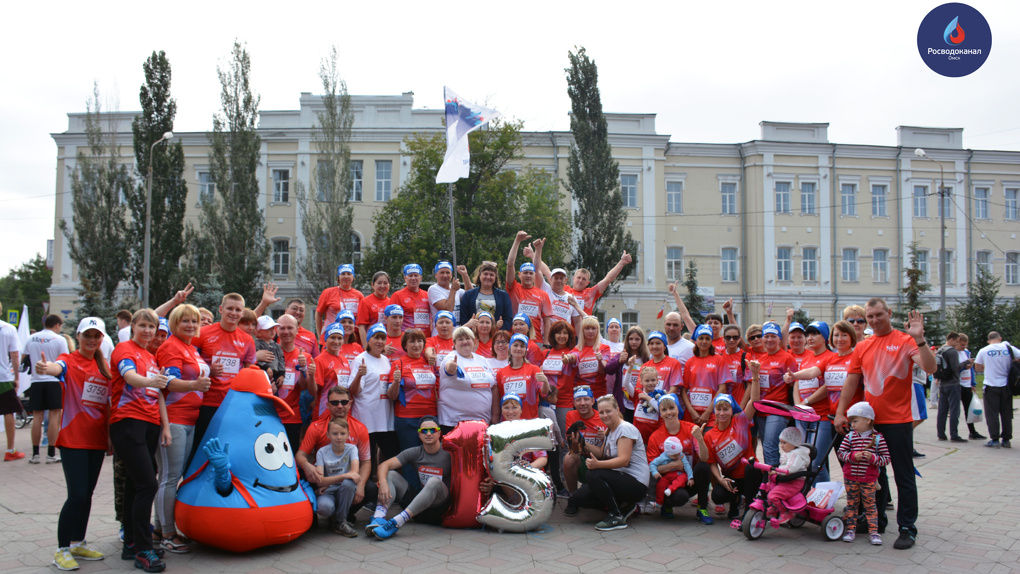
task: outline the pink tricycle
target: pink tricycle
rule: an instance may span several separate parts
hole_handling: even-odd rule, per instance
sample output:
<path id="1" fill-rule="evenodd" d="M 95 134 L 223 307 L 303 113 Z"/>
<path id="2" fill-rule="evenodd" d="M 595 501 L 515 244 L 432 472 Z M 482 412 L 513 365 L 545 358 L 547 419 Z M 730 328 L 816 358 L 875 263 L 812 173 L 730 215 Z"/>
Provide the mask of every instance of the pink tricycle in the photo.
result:
<path id="1" fill-rule="evenodd" d="M 819 471 L 814 465 L 808 470 L 792 474 L 755 460 L 754 467 L 763 472 L 764 479 L 758 493 L 750 504 L 742 520 L 741 528 L 746 537 L 751 540 L 759 539 L 769 525 L 776 529 L 781 525 L 776 516 L 779 509 L 772 508 L 767 499 L 767 495 L 776 485 L 777 473 L 785 475 L 787 479 L 805 478 L 803 490 L 784 503 L 788 510 L 795 514 L 788 524 L 795 528 L 802 526 L 805 522 L 821 525 L 824 537 L 830 541 L 839 540 L 844 534 L 845 526 L 841 516 L 833 515 L 834 509 L 822 508 L 808 505 L 806 497 Z M 789 405 L 772 401 L 755 401 L 754 406 L 758 413 L 765 415 L 778 415 L 809 423 L 820 421 L 820 417 L 809 408 Z M 809 424 L 807 442 L 810 446 L 811 453 L 810 458 L 814 461 L 817 450 L 814 440 L 817 435 L 813 427 Z M 837 435 L 830 444 L 824 446 L 827 454 L 841 437 Z M 744 458 L 743 464 L 749 462 Z"/>

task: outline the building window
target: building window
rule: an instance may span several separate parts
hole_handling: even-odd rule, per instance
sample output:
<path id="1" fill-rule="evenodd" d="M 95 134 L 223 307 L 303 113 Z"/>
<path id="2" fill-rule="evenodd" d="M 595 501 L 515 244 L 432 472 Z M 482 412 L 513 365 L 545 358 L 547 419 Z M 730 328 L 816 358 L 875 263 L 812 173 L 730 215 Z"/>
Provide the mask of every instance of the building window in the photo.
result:
<path id="1" fill-rule="evenodd" d="M 782 282 L 787 282 L 791 281 L 792 258 L 792 249 L 789 247 L 777 247 L 777 257 L 776 280 Z"/>
<path id="2" fill-rule="evenodd" d="M 378 202 L 387 202 L 391 200 L 392 182 L 392 160 L 380 160 L 375 162 L 376 168 L 376 185 L 375 200 Z"/>
<path id="3" fill-rule="evenodd" d="M 737 272 L 738 268 L 737 255 L 737 248 L 723 248 L 721 255 L 721 274 L 723 282 L 733 282 L 737 281 Z"/>
<path id="4" fill-rule="evenodd" d="M 637 208 L 637 175 L 621 175 L 621 192 L 623 200 L 623 206 L 626 208 Z"/>
<path id="5" fill-rule="evenodd" d="M 351 184 L 350 197 L 350 201 L 355 202 L 363 202 L 363 160 L 351 160 L 349 164 L 349 168 Z"/>
<path id="6" fill-rule="evenodd" d="M 927 218 L 927 204 L 928 186 L 914 186 L 913 191 L 913 217 L 918 218 Z"/>
<path id="7" fill-rule="evenodd" d="M 683 182 L 666 182 L 667 204 L 667 212 L 670 213 L 680 214 L 683 212 L 682 207 L 682 202 Z"/>
<path id="8" fill-rule="evenodd" d="M 289 170 L 272 170 L 272 174 L 274 185 L 273 201 L 278 203 L 287 202 L 289 201 Z"/>
<path id="9" fill-rule="evenodd" d="M 362 244 L 361 237 L 356 233 L 351 233 L 352 253 L 353 262 L 356 266 L 360 265 L 362 256 Z"/>
<path id="10" fill-rule="evenodd" d="M 991 276 L 993 272 L 992 255 L 991 251 L 978 251 L 975 258 L 976 264 L 976 272 L 979 274 L 983 273 Z"/>
<path id="11" fill-rule="evenodd" d="M 636 311 L 624 311 L 621 315 L 621 324 L 623 333 L 626 334 L 631 327 L 639 326 L 639 313 Z"/>
<path id="12" fill-rule="evenodd" d="M 984 187 L 980 187 L 974 189 L 974 216 L 978 219 L 989 219 L 989 188 Z"/>
<path id="13" fill-rule="evenodd" d="M 844 248 L 842 251 L 842 280 L 845 282 L 858 282 L 858 250 L 854 248 Z"/>
<path id="14" fill-rule="evenodd" d="M 817 254 L 817 248 L 813 247 L 804 247 L 802 250 L 802 277 L 804 282 L 817 282 L 817 271 L 818 267 Z"/>
<path id="15" fill-rule="evenodd" d="M 1020 284 L 1020 253 L 1016 252 L 1006 252 L 1005 275 L 1005 280 L 1007 285 L 1016 285 Z"/>
<path id="16" fill-rule="evenodd" d="M 289 274 L 289 264 L 290 260 L 289 243 L 289 239 L 277 239 L 273 241 L 273 274 L 279 276 L 285 276 Z"/>
<path id="17" fill-rule="evenodd" d="M 817 201 L 816 184 L 813 182 L 801 182 L 801 213 L 807 215 L 813 215 L 817 213 Z"/>
<path id="18" fill-rule="evenodd" d="M 721 185 L 722 214 L 727 215 L 734 215 L 737 213 L 736 206 L 736 183 L 732 182 L 723 182 Z"/>
<path id="19" fill-rule="evenodd" d="M 888 215 L 886 203 L 887 191 L 887 185 L 872 185 L 872 216 L 877 216 L 884 217 Z"/>
<path id="20" fill-rule="evenodd" d="M 679 247 L 667 247 L 666 252 L 666 273 L 668 281 L 675 281 L 683 277 L 683 248 Z"/>
<path id="21" fill-rule="evenodd" d="M 1014 188 L 1007 188 L 1004 193 L 1005 203 L 1005 219 L 1014 221 L 1020 219 L 1020 210 L 1018 210 L 1018 189 Z"/>
<path id="22" fill-rule="evenodd" d="M 326 160 L 319 160 L 316 164 L 316 171 L 317 173 L 315 181 L 316 187 L 316 200 L 322 202 L 332 199 L 333 195 L 334 169 L 333 162 Z"/>
<path id="23" fill-rule="evenodd" d="M 948 285 L 953 284 L 953 268 L 952 261 L 953 251 L 947 249 L 942 252 L 941 263 L 939 267 L 939 275 L 938 279 L 940 286 L 944 276 L 944 282 Z M 943 276 L 943 265 L 945 269 L 945 273 Z"/>
<path id="24" fill-rule="evenodd" d="M 841 215 L 849 216 L 853 216 L 857 215 L 856 200 L 857 184 L 842 184 L 841 189 Z"/>
<path id="25" fill-rule="evenodd" d="M 952 206 L 953 204 L 952 194 L 953 192 L 952 188 L 947 187 L 943 187 L 943 193 L 940 197 L 938 204 L 939 205 L 938 212 L 938 217 L 941 218 L 945 217 L 951 219 L 955 217 L 954 211 Z"/>
<path id="26" fill-rule="evenodd" d="M 777 214 L 782 213 L 791 213 L 790 198 L 790 182 L 775 182 L 775 211 Z"/>
<path id="27" fill-rule="evenodd" d="M 889 281 L 889 264 L 888 257 L 889 253 L 887 249 L 875 249 L 873 252 L 873 280 L 877 283 L 885 283 Z"/>
<path id="28" fill-rule="evenodd" d="M 929 283 L 929 250 L 917 250 L 917 268 L 921 273 L 920 282 L 925 283 Z"/>
<path id="29" fill-rule="evenodd" d="M 215 191 L 215 184 L 211 177 L 209 172 L 198 172 L 199 192 L 199 199 L 201 203 L 210 203 L 214 201 Z"/>

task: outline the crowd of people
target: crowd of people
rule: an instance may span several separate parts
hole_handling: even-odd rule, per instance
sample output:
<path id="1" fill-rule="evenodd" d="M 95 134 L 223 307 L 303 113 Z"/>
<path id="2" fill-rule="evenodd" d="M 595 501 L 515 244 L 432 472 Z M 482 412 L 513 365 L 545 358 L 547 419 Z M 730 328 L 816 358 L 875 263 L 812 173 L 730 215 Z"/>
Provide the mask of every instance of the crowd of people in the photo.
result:
<path id="1" fill-rule="evenodd" d="M 27 347 L 32 366 L 33 451 L 29 462 L 40 463 L 41 421 L 49 411 L 48 463 L 62 463 L 68 497 L 60 514 L 55 565 L 62 570 L 76 570 L 78 561 L 104 558 L 85 538 L 90 508 L 105 454 L 112 449 L 118 520 L 123 524 L 123 557 L 148 573 L 165 570 L 165 553 L 189 553 L 193 545 L 174 524 L 176 489 L 237 373 L 252 364 L 264 370 L 275 394 L 293 410 L 280 416 L 301 475 L 316 490 L 318 515 L 330 530 L 346 537 L 358 536 L 355 513 L 365 506 L 373 514 L 364 532 L 384 541 L 410 520 L 439 524 L 450 500 L 451 462 L 441 438 L 467 419 L 488 423 L 541 417 L 551 420 L 554 448 L 525 455 L 519 462 L 548 472 L 568 517 L 584 507 L 606 512 L 597 530 L 623 529 L 635 509 L 669 518 L 694 500 L 696 520 L 713 524 L 713 512 L 738 525 L 764 478 L 751 462 L 759 457 L 771 467 L 817 469 L 815 480 L 827 482 L 829 445 L 836 445 L 853 505 L 847 507 L 847 542 L 852 541 L 860 509 L 872 543 L 879 544 L 888 521 L 889 463 L 897 485 L 897 549 L 914 545 L 918 507 L 913 461 L 913 428 L 925 417 L 923 381 L 942 364 L 925 336 L 923 315 L 911 312 L 902 331 L 893 328 L 891 310 L 881 298 L 846 307 L 839 322 L 799 324 L 789 309 L 785 322 L 737 326 L 730 300 L 698 326 L 674 286 L 669 286 L 677 311 L 666 314 L 662 331 L 622 325 L 615 317 L 602 326 L 593 314 L 596 302 L 631 259 L 625 252 L 610 273 L 595 284 L 588 270 L 550 269 L 541 259 L 543 241 L 520 231 L 514 239 L 502 278 L 496 262 L 483 262 L 473 273 L 442 260 L 433 267 L 434 284 L 423 290 L 423 268 L 414 262 L 403 267 L 403 289 L 391 293 L 388 273 L 375 272 L 367 296 L 354 288 L 355 266 L 339 265 L 336 286 L 323 291 L 314 309 L 314 333 L 304 328 L 306 307 L 302 299 L 287 300 L 284 314 L 275 320 L 264 312 L 279 300 L 271 283 L 253 310 L 238 293 L 224 296 L 217 314 L 187 303 L 190 285 L 160 307 L 118 314 L 118 344 L 114 347 L 101 318 L 80 320 L 73 340 L 61 337 L 62 319 L 51 315 Z M 942 439 L 948 416 L 952 440 L 964 440 L 957 431 L 960 405 L 969 405 L 975 370 L 984 373 L 984 399 L 991 438 L 986 446 L 1011 447 L 1012 400 L 1005 379 L 1016 349 L 993 333 L 973 362 L 966 355 L 966 337 L 950 336 L 952 378 L 940 381 L 938 432 Z M 812 426 L 756 411 L 759 399 L 811 408 L 822 420 Z M 14 373 L 19 359 L 13 352 L 1 370 Z M 811 435 L 817 452 L 810 462 L 803 442 Z M 781 510 L 781 494 L 803 487 L 800 482 L 774 491 Z M 528 261 L 516 267 L 520 247 Z"/>

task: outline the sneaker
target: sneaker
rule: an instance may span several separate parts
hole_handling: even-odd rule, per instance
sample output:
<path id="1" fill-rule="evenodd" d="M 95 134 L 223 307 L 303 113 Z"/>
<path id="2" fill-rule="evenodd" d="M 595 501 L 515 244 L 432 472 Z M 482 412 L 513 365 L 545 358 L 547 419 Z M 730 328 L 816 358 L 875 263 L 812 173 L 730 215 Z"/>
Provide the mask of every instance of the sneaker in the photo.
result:
<path id="1" fill-rule="evenodd" d="M 632 503 L 626 503 L 619 506 L 619 508 L 622 514 L 623 520 L 625 523 L 633 515 L 636 509 L 636 505 Z"/>
<path id="2" fill-rule="evenodd" d="M 1009 440 L 1002 440 L 1001 445 L 1002 448 L 1011 448 L 1011 444 Z"/>
<path id="3" fill-rule="evenodd" d="M 41 455 L 35 454 L 28 459 L 29 464 L 39 464 L 41 463 L 40 456 Z"/>
<path id="4" fill-rule="evenodd" d="M 670 519 L 674 518 L 673 509 L 674 508 L 670 507 L 662 506 L 660 510 L 660 518 Z"/>
<path id="5" fill-rule="evenodd" d="M 4 458 L 4 462 L 23 459 L 26 456 L 24 452 L 16 451 L 12 452 L 6 452 Z"/>
<path id="6" fill-rule="evenodd" d="M 122 560 L 134 560 L 139 552 L 136 551 L 134 545 L 123 545 L 121 556 Z M 156 546 L 151 550 L 158 558 L 162 559 L 165 555 L 165 551 L 163 548 Z"/>
<path id="7" fill-rule="evenodd" d="M 565 488 L 561 488 L 563 489 L 559 489 L 556 493 L 556 497 L 559 498 L 569 498 L 571 495 L 570 491 Z"/>
<path id="8" fill-rule="evenodd" d="M 965 443 L 969 442 L 968 439 L 965 439 L 961 437 L 957 436 L 958 437 L 953 437 L 950 442 L 959 443 Z"/>
<path id="9" fill-rule="evenodd" d="M 372 533 L 378 540 L 386 540 L 396 534 L 399 528 L 394 520 L 390 519 L 383 524 L 373 529 Z"/>
<path id="10" fill-rule="evenodd" d="M 706 525 L 710 525 L 714 523 L 714 519 L 708 514 L 707 510 L 703 508 L 699 508 L 697 511 L 697 518 L 701 523 Z"/>
<path id="11" fill-rule="evenodd" d="M 46 458 L 46 462 L 47 464 L 54 463 L 59 463 L 61 462 L 61 458 L 59 454 L 55 454 L 54 456 L 47 456 Z"/>
<path id="12" fill-rule="evenodd" d="M 851 543 L 855 540 L 855 531 L 847 531 L 845 535 L 844 535 L 842 539 L 844 542 Z"/>
<path id="13" fill-rule="evenodd" d="M 924 454 L 920 453 L 915 449 L 913 449 L 912 456 L 914 458 L 924 458 L 927 456 Z"/>
<path id="14" fill-rule="evenodd" d="M 372 535 L 375 529 L 380 526 L 386 524 L 387 520 L 384 518 L 373 517 L 368 525 L 366 525 L 365 530 L 366 535 Z"/>
<path id="15" fill-rule="evenodd" d="M 124 540 L 124 528 L 122 525 L 119 530 L 119 534 L 118 536 L 120 541 L 123 542 Z"/>
<path id="16" fill-rule="evenodd" d="M 577 507 L 573 505 L 568 501 L 564 508 L 563 512 L 564 516 L 572 518 L 577 516 L 578 512 Z"/>
<path id="17" fill-rule="evenodd" d="M 715 505 L 714 512 L 718 515 L 723 515 L 726 511 L 726 507 L 723 505 Z"/>
<path id="18" fill-rule="evenodd" d="M 84 540 L 76 545 L 72 545 L 70 548 L 71 555 L 78 559 L 89 561 L 104 560 L 104 554 L 90 547 Z"/>
<path id="19" fill-rule="evenodd" d="M 358 533 L 351 524 L 346 521 L 343 521 L 333 529 L 333 532 L 341 535 L 348 538 L 354 538 L 358 537 Z"/>
<path id="20" fill-rule="evenodd" d="M 902 530 L 894 544 L 894 549 L 908 549 L 915 545 L 916 535 L 907 530 Z"/>
<path id="21" fill-rule="evenodd" d="M 69 549 L 64 548 L 56 550 L 52 564 L 55 565 L 59 570 L 66 571 L 79 570 L 79 565 L 70 552 Z"/>
<path id="22" fill-rule="evenodd" d="M 993 439 L 984 444 L 985 447 L 994 448 L 999 448 L 1000 446 L 999 442 L 997 440 Z"/>
<path id="23" fill-rule="evenodd" d="M 982 440 L 987 438 L 987 437 L 977 432 L 972 432 L 968 437 L 972 440 Z"/>
<path id="24" fill-rule="evenodd" d="M 627 525 L 625 516 L 613 515 L 609 515 L 607 518 L 599 522 L 595 525 L 595 529 L 599 531 L 609 531 L 628 528 Z"/>
<path id="25" fill-rule="evenodd" d="M 870 535 L 870 543 L 873 545 L 882 545 L 883 543 L 881 536 L 879 534 L 875 533 Z"/>
<path id="26" fill-rule="evenodd" d="M 152 550 L 146 550 L 135 555 L 134 567 L 141 569 L 145 572 L 155 573 L 162 572 L 166 569 L 166 563 Z"/>

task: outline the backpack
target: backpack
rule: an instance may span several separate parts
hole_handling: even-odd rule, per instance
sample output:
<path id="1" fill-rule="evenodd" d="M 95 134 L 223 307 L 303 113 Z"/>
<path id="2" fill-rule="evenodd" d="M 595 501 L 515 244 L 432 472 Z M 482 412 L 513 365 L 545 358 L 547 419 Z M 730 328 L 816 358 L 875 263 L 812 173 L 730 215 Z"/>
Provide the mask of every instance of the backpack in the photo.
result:
<path id="1" fill-rule="evenodd" d="M 933 378 L 939 381 L 950 381 L 954 379 L 953 374 L 949 368 L 948 362 L 944 356 L 945 350 L 944 350 L 937 353 L 936 352 L 937 368 L 933 376 Z"/>
<path id="2" fill-rule="evenodd" d="M 1011 361 L 1007 376 L 1007 385 L 1013 397 L 1014 396 L 1020 396 L 1020 362 L 1016 362 L 1016 357 L 1013 352 L 1011 345 L 1007 342 L 1006 347 L 1010 355 Z"/>

